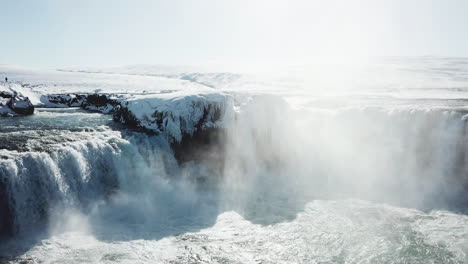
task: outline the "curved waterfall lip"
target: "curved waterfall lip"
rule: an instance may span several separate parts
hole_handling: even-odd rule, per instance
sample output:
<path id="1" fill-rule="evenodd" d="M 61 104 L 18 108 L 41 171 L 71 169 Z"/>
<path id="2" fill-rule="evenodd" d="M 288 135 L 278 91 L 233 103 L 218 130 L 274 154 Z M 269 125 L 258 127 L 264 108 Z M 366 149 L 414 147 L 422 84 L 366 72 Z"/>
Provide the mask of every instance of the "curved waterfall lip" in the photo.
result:
<path id="1" fill-rule="evenodd" d="M 30 151 L 50 151 L 55 148 L 59 148 L 64 145 L 79 140 L 85 140 L 92 137 L 104 134 L 118 128 L 117 124 L 113 123 L 111 117 L 97 113 L 90 113 L 78 108 L 72 108 L 68 109 L 37 109 L 34 116 L 12 118 L 8 118 L 0 120 L 0 149 L 7 150 L 13 150 L 21 152 Z"/>

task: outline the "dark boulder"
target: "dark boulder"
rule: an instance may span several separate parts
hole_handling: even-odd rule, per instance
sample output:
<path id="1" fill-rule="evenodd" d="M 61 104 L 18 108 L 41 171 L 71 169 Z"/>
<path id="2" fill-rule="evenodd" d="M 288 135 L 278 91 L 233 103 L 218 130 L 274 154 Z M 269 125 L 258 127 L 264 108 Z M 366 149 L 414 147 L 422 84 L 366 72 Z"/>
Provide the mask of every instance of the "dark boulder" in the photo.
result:
<path id="1" fill-rule="evenodd" d="M 27 97 L 13 96 L 9 101 L 7 104 L 8 107 L 17 114 L 24 115 L 30 115 L 34 113 L 34 107 L 30 100 Z"/>
<path id="2" fill-rule="evenodd" d="M 15 96 L 13 93 L 11 93 L 4 91 L 0 91 L 0 97 L 3 98 L 11 98 Z"/>

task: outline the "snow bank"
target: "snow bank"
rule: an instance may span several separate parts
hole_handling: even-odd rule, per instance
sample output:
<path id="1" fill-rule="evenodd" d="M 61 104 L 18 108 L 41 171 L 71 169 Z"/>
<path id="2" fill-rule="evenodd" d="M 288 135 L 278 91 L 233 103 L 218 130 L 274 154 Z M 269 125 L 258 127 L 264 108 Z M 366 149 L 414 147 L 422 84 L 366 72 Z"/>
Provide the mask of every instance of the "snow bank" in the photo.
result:
<path id="1" fill-rule="evenodd" d="M 17 91 L 13 89 L 17 85 L 11 85 L 7 83 L 0 86 L 0 116 L 28 115 L 33 114 L 34 110 L 34 107 L 29 98 L 25 96 Z"/>
<path id="2" fill-rule="evenodd" d="M 175 91 L 191 89 L 205 89 L 208 87 L 186 80 L 168 78 L 161 76 L 142 76 L 120 73 L 92 73 L 80 71 L 76 72 L 68 72 L 57 70 L 30 69 L 6 65 L 0 65 L 0 76 L 8 76 L 9 80 L 16 83 L 21 84 L 17 89 L 22 89 L 23 94 L 30 93 L 40 95 L 36 98 L 39 99 L 41 95 L 54 94 L 92 94 L 96 93 L 103 94 L 143 94 L 158 93 L 162 91 Z M 41 100 L 37 100 L 37 102 L 32 102 L 40 104 Z M 32 97 L 30 95 L 25 96 Z"/>
<path id="3" fill-rule="evenodd" d="M 181 92 L 165 93 L 154 95 L 137 96 L 133 98 L 121 102 L 120 106 L 114 115 L 115 120 L 148 130 L 153 132 L 166 134 L 171 141 L 180 142 L 184 134 L 191 135 L 198 129 L 202 129 L 221 126 L 225 116 L 229 111 L 233 109 L 232 97 L 224 93 L 213 91 L 197 91 L 197 93 L 180 91 Z"/>

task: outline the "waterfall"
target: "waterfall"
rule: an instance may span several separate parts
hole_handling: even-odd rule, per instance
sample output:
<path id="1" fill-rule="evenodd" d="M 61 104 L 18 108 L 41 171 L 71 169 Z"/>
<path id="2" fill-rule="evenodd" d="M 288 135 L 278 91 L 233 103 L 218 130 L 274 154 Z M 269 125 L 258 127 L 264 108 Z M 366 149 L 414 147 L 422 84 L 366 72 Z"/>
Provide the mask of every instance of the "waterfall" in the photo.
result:
<path id="1" fill-rule="evenodd" d="M 131 131 L 103 131 L 99 137 L 93 135 L 86 137 L 80 132 L 79 140 L 65 143 L 60 142 L 43 149 L 26 151 L 0 150 L 0 188 L 2 221 L 3 233 L 24 234 L 41 229 L 57 222 L 55 218 L 72 208 L 89 219 L 90 223 L 104 229 L 117 226 L 134 225 L 133 231 L 145 233 L 147 228 L 167 229 L 167 225 L 176 224 L 174 219 L 191 222 L 204 221 L 209 213 L 235 210 L 250 220 L 266 224 L 293 218 L 311 198 L 334 199 L 354 197 L 420 208 L 429 208 L 452 205 L 467 187 L 466 123 L 464 111 L 453 109 L 427 109 L 412 107 L 390 108 L 386 107 L 346 108 L 336 110 L 318 109 L 299 110 L 290 108 L 284 100 L 271 96 L 257 96 L 241 107 L 224 121 L 222 143 L 224 152 L 222 170 L 210 168 L 212 163 L 189 162 L 178 164 L 166 137 Z"/>
<path id="2" fill-rule="evenodd" d="M 269 97 L 260 99 L 240 110 L 240 114 L 228 127 L 226 163 L 224 173 L 224 192 L 229 200 L 241 204 L 243 208 L 253 206 L 252 201 L 263 200 L 265 204 L 276 196 L 280 201 L 288 203 L 286 207 L 297 207 L 314 198 L 325 198 L 332 199 L 354 197 L 416 208 L 456 207 L 461 202 L 466 201 L 463 191 L 468 187 L 466 112 L 462 110 L 438 108 L 428 109 L 411 106 L 399 107 L 379 107 L 345 108 L 333 110 L 316 108 L 305 111 L 291 109 L 279 100 Z M 252 213 L 257 213 L 263 208 L 254 208 Z"/>
<path id="3" fill-rule="evenodd" d="M 126 190 L 135 185 L 144 186 L 145 177 L 164 177 L 165 167 L 171 166 L 171 159 L 170 150 L 163 144 L 159 144 L 160 140 L 151 138 L 144 134 L 137 133 L 125 139 L 114 133 L 102 138 L 92 137 L 74 142 L 70 142 L 62 146 L 49 146 L 49 151 L 39 152 L 22 152 L 1 150 L 0 175 L 8 203 L 1 208 L 10 215 L 1 219 L 11 218 L 13 233 L 25 233 L 40 229 L 48 223 L 53 212 L 65 208 L 76 208 L 87 213 L 97 201 L 108 199 L 118 190 Z"/>

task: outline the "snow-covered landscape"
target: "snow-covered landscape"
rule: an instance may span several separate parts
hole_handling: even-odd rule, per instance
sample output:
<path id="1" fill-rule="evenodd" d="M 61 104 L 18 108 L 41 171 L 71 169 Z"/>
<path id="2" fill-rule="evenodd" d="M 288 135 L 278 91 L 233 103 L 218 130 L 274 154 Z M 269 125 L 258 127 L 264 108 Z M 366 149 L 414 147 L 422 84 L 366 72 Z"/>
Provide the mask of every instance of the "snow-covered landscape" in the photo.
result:
<path id="1" fill-rule="evenodd" d="M 211 264 L 375 264 L 410 264 L 468 263 L 468 33 L 468 0 L 238 0 L 234 1 L 138 0 L 82 0 L 78 1 L 20 0 L 0 2 L 0 264 L 124 263 Z"/>

